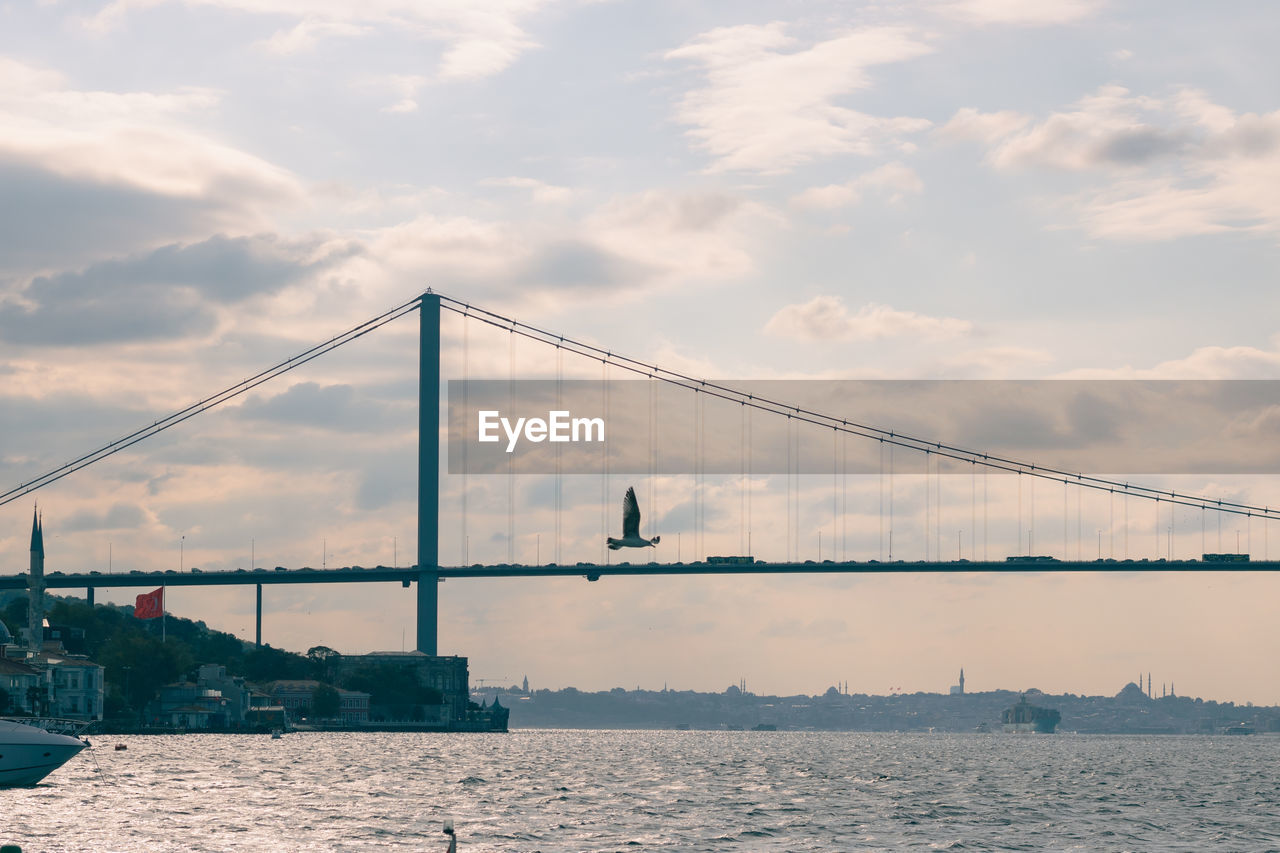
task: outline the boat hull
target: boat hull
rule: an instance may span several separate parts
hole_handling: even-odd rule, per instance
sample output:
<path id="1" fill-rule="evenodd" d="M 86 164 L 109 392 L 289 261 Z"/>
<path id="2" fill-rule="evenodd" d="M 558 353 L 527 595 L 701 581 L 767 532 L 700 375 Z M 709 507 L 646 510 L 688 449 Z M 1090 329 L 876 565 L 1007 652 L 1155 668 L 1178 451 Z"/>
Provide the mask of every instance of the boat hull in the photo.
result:
<path id="1" fill-rule="evenodd" d="M 35 785 L 63 765 L 86 747 L 85 743 L 74 737 L 53 733 L 28 725 L 0 720 L 0 787 L 23 787 Z"/>

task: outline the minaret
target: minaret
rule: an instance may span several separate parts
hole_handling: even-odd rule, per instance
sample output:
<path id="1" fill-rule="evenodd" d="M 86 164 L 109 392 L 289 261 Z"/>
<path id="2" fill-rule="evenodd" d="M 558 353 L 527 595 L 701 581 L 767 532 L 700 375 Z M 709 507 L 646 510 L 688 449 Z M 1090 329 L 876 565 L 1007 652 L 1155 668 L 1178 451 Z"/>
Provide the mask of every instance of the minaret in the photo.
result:
<path id="1" fill-rule="evenodd" d="M 960 694 L 964 695 L 964 686 L 965 682 L 964 671 L 961 667 L 959 678 L 959 682 Z"/>
<path id="2" fill-rule="evenodd" d="M 38 652 L 42 648 L 43 636 L 44 606 L 44 551 L 42 529 L 38 513 L 33 508 L 33 523 L 30 550 L 30 568 L 28 582 L 29 607 L 28 612 L 29 645 L 31 649 Z"/>

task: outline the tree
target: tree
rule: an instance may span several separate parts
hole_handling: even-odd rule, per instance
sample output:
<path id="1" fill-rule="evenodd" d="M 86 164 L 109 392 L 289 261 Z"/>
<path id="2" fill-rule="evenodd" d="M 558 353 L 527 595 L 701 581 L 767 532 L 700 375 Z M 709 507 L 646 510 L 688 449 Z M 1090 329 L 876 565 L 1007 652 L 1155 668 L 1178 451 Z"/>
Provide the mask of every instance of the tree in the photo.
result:
<path id="1" fill-rule="evenodd" d="M 306 656 L 311 665 L 315 679 L 327 682 L 332 680 L 332 667 L 341 658 L 341 654 L 332 648 L 322 645 L 312 647 L 307 651 Z"/>
<path id="2" fill-rule="evenodd" d="M 340 707 L 340 695 L 334 687 L 326 684 L 319 684 L 312 693 L 311 712 L 318 719 L 331 719 L 337 717 Z"/>

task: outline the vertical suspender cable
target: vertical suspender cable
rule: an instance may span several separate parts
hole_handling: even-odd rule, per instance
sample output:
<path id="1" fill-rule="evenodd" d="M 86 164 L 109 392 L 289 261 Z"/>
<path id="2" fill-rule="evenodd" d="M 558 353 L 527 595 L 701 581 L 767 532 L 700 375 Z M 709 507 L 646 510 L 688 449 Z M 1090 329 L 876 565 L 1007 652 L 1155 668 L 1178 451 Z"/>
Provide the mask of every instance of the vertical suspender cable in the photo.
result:
<path id="1" fill-rule="evenodd" d="M 832 485 L 832 508 L 833 514 L 831 553 L 833 559 L 837 557 L 837 551 L 838 501 L 838 443 L 840 432 L 833 428 Z"/>
<path id="2" fill-rule="evenodd" d="M 469 404 L 469 315 L 464 312 L 463 319 L 463 433 L 461 437 L 462 460 L 461 523 L 460 527 L 461 539 L 460 545 L 461 565 L 469 565 L 468 508 L 469 473 L 468 445 L 470 417 Z"/>
<path id="3" fill-rule="evenodd" d="M 800 435 L 801 423 L 797 419 L 796 427 L 796 501 L 791 505 L 795 507 L 796 521 L 796 533 L 795 537 L 796 551 L 795 561 L 800 563 L 800 545 L 801 541 L 800 534 L 800 448 L 804 446 L 800 442 Z"/>
<path id="4" fill-rule="evenodd" d="M 885 558 L 885 451 L 885 443 L 881 438 L 878 442 L 879 458 L 879 478 L 878 482 L 879 500 L 879 546 L 878 559 L 883 562 Z"/>
<path id="5" fill-rule="evenodd" d="M 1156 534 L 1156 549 L 1151 554 L 1152 560 L 1158 560 L 1160 557 L 1160 498 L 1156 498 L 1156 529 L 1152 532 Z"/>
<path id="6" fill-rule="evenodd" d="M 1030 524 L 1028 534 L 1028 556 L 1034 555 L 1034 536 L 1036 520 L 1035 503 L 1035 499 L 1036 483 L 1037 477 L 1031 477 L 1029 483 L 1029 508 Z"/>
<path id="7" fill-rule="evenodd" d="M 558 442 L 555 447 L 554 525 L 555 539 L 555 545 L 554 552 L 556 565 L 562 565 L 562 528 L 563 484 L 561 446 Z M 563 390 L 563 349 L 557 343 L 556 350 L 556 400 L 557 410 L 563 410 L 562 394 Z"/>
<path id="8" fill-rule="evenodd" d="M 695 387 L 694 392 L 694 433 L 692 437 L 694 441 L 694 562 L 698 562 L 703 556 L 703 458 L 700 454 L 704 447 L 699 440 L 701 433 L 701 419 L 705 413 L 703 409 L 703 397 Z"/>
<path id="9" fill-rule="evenodd" d="M 747 556 L 754 557 L 752 537 L 753 528 L 752 503 L 754 486 L 753 431 L 753 407 L 747 407 L 747 443 L 748 451 L 747 455 L 748 475 L 747 510 Z"/>
<path id="10" fill-rule="evenodd" d="M 739 525 L 740 531 L 739 554 L 746 555 L 746 493 L 747 489 L 746 470 L 746 414 L 747 408 L 744 401 L 740 407 L 740 521 Z"/>
<path id="11" fill-rule="evenodd" d="M 786 425 L 786 444 L 787 448 L 786 465 L 786 488 L 787 542 L 786 560 L 790 563 L 793 559 L 792 532 L 792 420 L 788 413 Z"/>
<path id="12" fill-rule="evenodd" d="M 887 550 L 888 560 L 893 561 L 893 532 L 894 510 L 894 452 L 895 446 L 891 443 L 889 446 L 889 478 L 888 482 L 889 490 L 889 520 Z"/>
<path id="13" fill-rule="evenodd" d="M 924 562 L 929 562 L 929 506 L 933 501 L 933 488 L 929 480 L 929 475 L 932 453 L 924 450 Z"/>
<path id="14" fill-rule="evenodd" d="M 607 565 L 609 549 L 604 547 L 609 528 L 609 450 L 608 433 L 605 431 L 605 441 L 600 442 L 600 565 Z M 600 405 L 604 411 L 604 420 L 605 430 L 608 430 L 609 420 L 609 361 L 600 358 Z"/>
<path id="15" fill-rule="evenodd" d="M 1062 559 L 1065 563 L 1069 558 L 1068 553 L 1068 485 L 1064 477 L 1063 484 L 1063 540 Z"/>
<path id="16" fill-rule="evenodd" d="M 941 562 L 942 558 L 941 538 L 942 519 L 941 472 L 942 458 L 939 454 L 935 460 L 935 500 L 934 504 L 935 510 L 935 559 Z"/>
<path id="17" fill-rule="evenodd" d="M 515 564 L 514 494 L 514 481 L 512 455 L 507 453 L 507 528 L 508 564 Z M 509 335 L 509 372 L 508 405 L 509 411 L 514 412 L 514 378 L 516 358 L 516 336 L 513 327 Z"/>
<path id="18" fill-rule="evenodd" d="M 653 521 L 650 529 L 654 535 L 659 533 L 657 522 L 659 516 L 658 511 L 656 492 L 656 482 L 659 468 L 658 463 L 658 439 L 657 432 L 658 422 L 656 393 L 657 387 L 657 382 L 651 374 L 649 382 L 649 411 L 650 425 L 649 429 L 650 443 L 650 470 L 649 485 L 650 491 L 648 503 Z"/>
<path id="19" fill-rule="evenodd" d="M 1129 503 L 1128 499 L 1129 495 L 1126 485 L 1123 495 L 1124 526 L 1123 533 L 1123 557 L 1128 560 L 1129 553 L 1128 544 L 1129 522 Z"/>
<path id="20" fill-rule="evenodd" d="M 847 470 L 848 434 L 843 432 L 840 434 L 841 448 L 841 463 L 842 467 L 841 480 L 841 561 L 848 562 L 847 543 Z"/>
<path id="21" fill-rule="evenodd" d="M 706 481 L 706 456 L 705 431 L 707 396 L 699 394 L 700 408 L 698 441 L 699 445 L 700 473 L 699 493 L 703 493 Z M 704 493 L 699 503 L 699 520 L 698 539 L 699 551 L 697 556 L 699 560 L 704 560 L 708 552 L 705 540 L 706 495 Z"/>

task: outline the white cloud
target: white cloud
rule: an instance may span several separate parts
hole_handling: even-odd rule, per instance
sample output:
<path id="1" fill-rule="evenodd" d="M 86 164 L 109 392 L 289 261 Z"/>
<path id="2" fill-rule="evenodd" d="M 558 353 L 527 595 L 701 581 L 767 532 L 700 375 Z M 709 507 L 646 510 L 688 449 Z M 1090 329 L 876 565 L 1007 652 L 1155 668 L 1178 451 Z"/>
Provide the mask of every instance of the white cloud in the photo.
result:
<path id="1" fill-rule="evenodd" d="M 956 378 L 966 377 L 981 378 L 1001 378 L 1024 377 L 1034 369 L 1050 363 L 1055 359 L 1047 350 L 1011 345 L 995 345 L 963 351 L 943 358 L 931 373 Z"/>
<path id="2" fill-rule="evenodd" d="M 216 231 L 241 235 L 269 227 L 268 213 L 303 196 L 303 185 L 288 171 L 190 126 L 217 113 L 222 93 L 209 89 L 180 89 L 166 93 L 74 90 L 56 73 L 0 57 L 0 172 L 4 177 L 7 204 L 23 214 L 10 220 L 0 238 L 8 273 L 61 268 L 98 257 L 203 236 Z"/>
<path id="3" fill-rule="evenodd" d="M 994 143 L 1007 137 L 1026 126 L 1031 121 L 1030 117 L 1014 111 L 1002 111 L 994 113 L 982 113 L 972 108 L 961 108 L 947 124 L 937 130 L 939 137 L 950 140 L 973 140 L 988 144 Z"/>
<path id="4" fill-rule="evenodd" d="M 1050 26 L 1074 23 L 1092 16 L 1103 6 L 1102 0 L 948 0 L 937 5 L 938 10 L 948 16 L 972 24 L 985 25 Z"/>
<path id="5" fill-rule="evenodd" d="M 507 177 L 486 179 L 480 182 L 482 186 L 498 187 L 527 190 L 534 201 L 541 204 L 556 204 L 565 202 L 572 197 L 572 190 L 566 187 L 549 184 L 536 179 L 524 177 Z"/>
<path id="6" fill-rule="evenodd" d="M 715 159 L 710 171 L 752 171 L 777 174 L 818 158 L 847 153 L 870 154 L 902 136 L 928 128 L 929 122 L 921 118 L 873 116 L 841 105 L 838 99 L 871 85 L 868 68 L 906 60 L 931 52 L 929 46 L 905 29 L 888 27 L 861 29 L 798 49 L 799 40 L 786 34 L 786 25 L 777 22 L 762 26 L 748 25 L 711 30 L 665 55 L 667 59 L 686 60 L 701 66 L 706 74 L 706 85 L 686 93 L 676 109 L 676 120 L 692 128 L 687 134 Z"/>
<path id="7" fill-rule="evenodd" d="M 173 93 L 82 91 L 65 88 L 57 75 L 8 60 L 0 60 L 0 79 L 7 79 L 0 93 L 0 155 L 61 175 L 107 183 L 122 183 L 156 194 L 195 197 L 234 187 L 234 195 L 241 200 L 293 196 L 299 187 L 287 172 L 256 157 L 184 128 L 182 118 L 215 108 L 221 96 L 208 89 L 183 90 Z"/>
<path id="8" fill-rule="evenodd" d="M 466 78 L 490 76 L 506 69 L 526 51 L 538 45 L 521 27 L 523 21 L 547 4 L 549 0 L 437 0 L 423 3 L 412 0 L 247 0 L 115 0 L 87 21 L 91 29 L 108 30 L 128 15 L 169 3 L 220 8 L 242 13 L 291 19 L 297 22 L 277 32 L 260 44 L 266 49 L 283 55 L 313 49 L 324 39 L 335 37 L 360 37 L 380 31 L 393 31 L 428 41 L 443 43 L 446 49 L 438 67 L 441 78 Z"/>
<path id="9" fill-rule="evenodd" d="M 1167 360 L 1149 368 L 1137 368 L 1130 366 L 1115 368 L 1083 368 L 1067 372 L 1057 378 L 1076 379 L 1179 379 L 1246 380 L 1280 378 L 1280 335 L 1273 342 L 1273 349 L 1263 349 L 1247 346 L 1209 346 L 1197 348 L 1183 358 Z"/>
<path id="10" fill-rule="evenodd" d="M 314 49 L 322 39 L 334 37 L 356 37 L 367 33 L 370 28 L 337 21 L 330 21 L 305 18 L 292 28 L 278 31 L 260 43 L 266 51 L 280 55 L 290 55 Z"/>
<path id="11" fill-rule="evenodd" d="M 755 268 L 751 249 L 757 242 L 752 236 L 756 228 L 766 223 L 775 231 L 781 224 L 780 218 L 762 206 L 722 192 L 694 192 L 680 193 L 651 191 L 618 199 L 604 206 L 586 222 L 587 231 L 603 246 L 638 263 L 652 264 L 665 282 L 723 280 L 744 276 Z"/>
<path id="12" fill-rule="evenodd" d="M 907 335 L 934 338 L 969 334 L 972 330 L 971 322 L 953 318 L 933 317 L 870 302 L 851 314 L 838 296 L 818 296 L 805 303 L 784 306 L 764 326 L 765 333 L 805 340 L 868 340 Z"/>
<path id="13" fill-rule="evenodd" d="M 878 191 L 885 195 L 890 203 L 899 203 L 906 194 L 920 194 L 924 188 L 923 182 L 913 170 L 901 163 L 894 161 L 845 183 L 809 188 L 793 198 L 792 203 L 801 207 L 832 209 L 858 204 L 867 191 Z"/>
<path id="14" fill-rule="evenodd" d="M 987 161 L 998 170 L 1051 170 L 1078 174 L 1086 180 L 1096 173 L 1106 176 L 1105 185 L 1084 189 L 1067 201 L 1084 227 L 1095 236 L 1119 239 L 1160 240 L 1226 231 L 1280 232 L 1280 111 L 1263 114 L 1241 114 L 1213 102 L 1197 90 L 1182 90 L 1167 98 L 1134 95 L 1121 86 L 1109 85 L 1080 100 L 1069 110 L 1057 112 L 1032 125 L 1013 113 L 986 114 L 962 109 L 941 131 L 947 137 L 976 139 L 988 146 Z"/>

